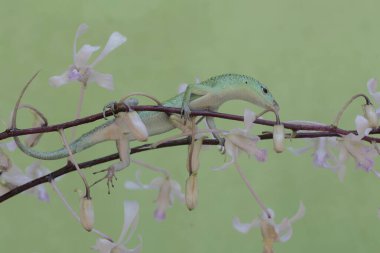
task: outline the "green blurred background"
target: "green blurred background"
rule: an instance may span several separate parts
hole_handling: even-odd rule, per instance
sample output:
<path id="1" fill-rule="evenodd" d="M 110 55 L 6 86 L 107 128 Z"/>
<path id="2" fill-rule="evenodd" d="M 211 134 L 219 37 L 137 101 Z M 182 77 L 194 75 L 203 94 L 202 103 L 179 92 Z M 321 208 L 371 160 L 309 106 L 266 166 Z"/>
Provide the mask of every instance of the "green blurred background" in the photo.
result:
<path id="1" fill-rule="evenodd" d="M 217 74 L 233 72 L 254 76 L 268 85 L 281 106 L 282 120 L 304 119 L 330 123 L 342 104 L 355 93 L 366 92 L 366 80 L 379 76 L 380 59 L 379 2 L 374 0 L 356 1 L 304 1 L 300 0 L 276 1 L 199 1 L 138 1 L 134 0 L 90 1 L 2 1 L 0 9 L 0 81 L 2 89 L 0 96 L 0 118 L 6 122 L 22 86 L 36 70 L 43 69 L 23 101 L 42 109 L 52 124 L 73 119 L 80 86 L 73 84 L 57 89 L 50 87 L 47 82 L 50 76 L 59 74 L 72 63 L 72 44 L 78 24 L 85 22 L 90 26 L 89 31 L 79 40 L 79 44 L 104 45 L 110 33 L 117 30 L 128 37 L 128 42 L 116 50 L 95 68 L 100 71 L 113 74 L 116 88 L 114 92 L 109 92 L 94 85 L 87 90 L 82 116 L 99 112 L 105 104 L 131 92 L 138 91 L 151 93 L 163 100 L 175 94 L 179 84 L 183 82 L 192 83 L 196 77 L 204 79 Z M 270 150 L 268 162 L 260 164 L 241 155 L 241 163 L 258 193 L 262 196 L 265 203 L 276 211 L 278 221 L 295 213 L 301 199 L 307 208 L 306 217 L 294 225 L 294 235 L 288 243 L 276 245 L 276 252 L 379 252 L 380 221 L 378 217 L 380 181 L 373 176 L 357 170 L 351 159 L 344 183 L 339 182 L 337 176 L 329 171 L 313 168 L 310 153 L 300 157 L 294 157 L 288 152 L 278 155 L 271 151 L 271 142 L 265 141 L 260 144 Z M 235 171 L 213 172 L 209 168 L 223 163 L 223 157 L 213 148 L 202 153 L 201 163 L 199 207 L 191 212 L 177 202 L 167 213 L 167 220 L 159 224 L 152 218 L 157 192 L 127 192 L 122 185 L 127 178 L 134 179 L 134 171 L 139 167 L 133 166 L 119 174 L 115 189 L 108 196 L 105 184 L 97 185 L 93 192 L 97 228 L 117 239 L 122 225 L 122 203 L 125 198 L 140 200 L 141 214 L 137 234 L 143 235 L 143 252 L 261 252 L 261 235 L 257 229 L 244 236 L 231 227 L 232 218 L 237 215 L 245 222 L 261 213 Z M 49 187 L 51 203 L 43 203 L 27 195 L 20 195 L 0 205 L 0 252 L 89 252 L 97 237 L 84 231 L 69 214 Z M 168 169 L 183 186 L 186 176 L 185 165 L 186 147 L 142 153 L 134 156 Z M 71 174 L 61 179 L 58 184 L 71 204 L 78 210 L 79 198 L 74 189 L 83 188 L 76 174 Z M 82 161 L 115 152 L 114 144 L 105 143 L 77 156 L 78 160 Z M 356 102 L 344 117 L 341 127 L 354 128 L 353 117 L 360 112 L 360 103 Z M 240 114 L 246 106 L 257 111 L 256 107 L 240 102 L 230 102 L 221 108 L 225 112 Z M 43 137 L 39 149 L 50 150 L 59 146 L 59 139 L 55 133 Z M 24 168 L 34 160 L 17 151 L 11 154 L 15 164 Z M 225 128 L 240 127 L 240 123 L 217 120 L 218 126 Z M 66 164 L 63 160 L 42 163 L 52 170 Z M 287 146 L 300 147 L 305 146 L 304 140 L 292 140 Z M 147 182 L 156 175 L 143 171 L 143 179 Z M 82 133 L 99 123 L 77 129 Z M 24 127 L 28 126 L 28 115 L 23 113 Z M 88 173 L 91 182 L 96 178 Z M 102 169 L 104 165 L 90 171 Z"/>

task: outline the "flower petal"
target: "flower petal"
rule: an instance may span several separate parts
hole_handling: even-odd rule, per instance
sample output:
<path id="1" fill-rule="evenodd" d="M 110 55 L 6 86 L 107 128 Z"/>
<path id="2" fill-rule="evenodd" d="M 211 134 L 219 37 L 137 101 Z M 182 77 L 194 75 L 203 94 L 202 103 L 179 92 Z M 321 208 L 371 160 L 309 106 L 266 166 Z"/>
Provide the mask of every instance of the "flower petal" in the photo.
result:
<path id="1" fill-rule="evenodd" d="M 358 132 L 358 136 L 362 138 L 365 136 L 369 135 L 368 134 L 371 130 L 370 126 L 369 128 L 369 123 L 367 119 L 361 115 L 357 115 L 355 119 L 355 123 L 357 132 Z"/>
<path id="2" fill-rule="evenodd" d="M 93 70 L 91 70 L 88 81 L 89 83 L 93 82 L 98 84 L 99 86 L 104 88 L 108 90 L 112 90 L 114 89 L 113 80 L 113 76 L 110 74 L 101 73 Z"/>
<path id="3" fill-rule="evenodd" d="M 277 226 L 278 232 L 278 241 L 283 242 L 284 242 L 288 241 L 291 237 L 293 232 L 292 229 L 291 222 L 287 219 L 286 218 Z"/>
<path id="4" fill-rule="evenodd" d="M 93 46 L 86 44 L 81 47 L 81 48 L 75 56 L 74 63 L 77 68 L 83 68 L 88 66 L 89 65 L 88 62 L 89 58 L 93 55 L 92 54 L 101 48 L 98 46 Z"/>
<path id="5" fill-rule="evenodd" d="M 125 42 L 126 42 L 127 38 L 118 32 L 113 32 L 109 38 L 109 39 L 106 45 L 103 50 L 100 54 L 90 66 L 93 67 L 107 55 L 112 51 L 118 47 Z"/>
<path id="6" fill-rule="evenodd" d="M 245 234 L 249 232 L 252 228 L 256 228 L 260 226 L 260 219 L 255 219 L 250 223 L 241 223 L 240 219 L 238 217 L 234 217 L 236 218 L 233 218 L 233 227 L 238 231 L 241 233 Z"/>
<path id="7" fill-rule="evenodd" d="M 50 77 L 49 79 L 49 83 L 50 85 L 55 87 L 59 87 L 65 84 L 70 82 L 71 81 L 69 77 L 69 69 L 62 74 L 62 75 Z"/>
<path id="8" fill-rule="evenodd" d="M 74 40 L 73 51 L 73 59 L 75 63 L 75 59 L 77 51 L 77 42 L 78 38 L 86 32 L 88 28 L 88 25 L 84 23 L 80 24 L 76 32 Z"/>
<path id="9" fill-rule="evenodd" d="M 126 236 L 128 231 L 130 231 L 130 236 L 131 236 L 134 229 L 134 224 L 136 224 L 138 219 L 139 204 L 135 201 L 130 201 L 126 200 L 124 203 L 124 222 L 123 229 L 121 233 L 117 244 L 121 244 Z"/>
<path id="10" fill-rule="evenodd" d="M 378 105 L 380 102 L 380 92 L 376 92 L 377 86 L 377 80 L 372 78 L 373 79 L 371 79 L 367 82 L 367 86 L 369 93 L 375 100 Z"/>
<path id="11" fill-rule="evenodd" d="M 17 148 L 17 146 L 14 140 L 10 141 L 5 143 L 5 147 L 10 151 L 12 152 L 16 150 Z"/>
<path id="12" fill-rule="evenodd" d="M 293 223 L 298 220 L 304 217 L 305 213 L 305 207 L 303 203 L 304 202 L 300 202 L 299 208 L 297 212 L 293 217 L 288 220 L 292 223 Z"/>

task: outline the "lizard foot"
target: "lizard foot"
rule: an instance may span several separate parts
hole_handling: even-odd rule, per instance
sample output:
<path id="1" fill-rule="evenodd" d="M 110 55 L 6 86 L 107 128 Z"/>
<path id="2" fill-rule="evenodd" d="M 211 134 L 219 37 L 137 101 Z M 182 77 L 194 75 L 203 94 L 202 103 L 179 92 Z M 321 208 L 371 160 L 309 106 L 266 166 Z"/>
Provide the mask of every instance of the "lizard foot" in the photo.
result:
<path id="1" fill-rule="evenodd" d="M 224 155 L 226 151 L 225 148 L 225 139 L 223 138 L 218 138 L 219 144 L 220 145 L 218 149 L 219 149 L 220 153 Z"/>
<path id="2" fill-rule="evenodd" d="M 190 118 L 191 111 L 188 105 L 183 105 L 183 107 L 181 109 L 181 118 L 184 118 L 186 123 L 188 120 L 189 122 Z"/>
<path id="3" fill-rule="evenodd" d="M 94 175 L 99 173 L 106 172 L 106 175 L 93 183 L 91 186 L 91 187 L 100 182 L 104 180 L 105 179 L 107 179 L 108 194 L 110 194 L 110 185 L 113 189 L 114 187 L 113 180 L 115 179 L 117 182 L 116 172 L 115 168 L 112 166 L 109 167 L 109 168 L 98 171 L 93 173 Z"/>
<path id="4" fill-rule="evenodd" d="M 113 101 L 107 104 L 103 107 L 103 117 L 106 121 L 107 120 L 106 113 L 107 110 L 110 109 L 114 117 L 115 115 L 115 111 L 117 102 L 115 101 Z"/>

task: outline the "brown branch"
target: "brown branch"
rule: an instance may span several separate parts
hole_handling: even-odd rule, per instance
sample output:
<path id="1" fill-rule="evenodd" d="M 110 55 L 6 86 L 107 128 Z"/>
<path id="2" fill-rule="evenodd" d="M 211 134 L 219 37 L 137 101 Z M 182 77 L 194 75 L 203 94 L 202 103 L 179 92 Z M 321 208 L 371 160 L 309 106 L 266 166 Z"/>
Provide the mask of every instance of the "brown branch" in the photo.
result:
<path id="1" fill-rule="evenodd" d="M 65 174 L 75 171 L 74 164 L 69 163 L 61 168 L 51 173 L 41 177 L 33 180 L 25 184 L 19 186 L 0 196 L 0 203 L 23 192 L 36 186 L 45 183 L 49 182 L 53 179 L 57 178 Z M 151 144 L 147 144 L 133 148 L 132 147 L 131 154 L 162 148 L 178 146 L 184 145 L 188 145 L 192 142 L 190 138 L 184 138 L 179 140 L 169 141 L 161 144 L 154 148 L 151 147 Z M 119 159 L 118 152 L 110 155 L 88 161 L 78 164 L 81 169 L 85 169 L 96 165 L 108 162 L 114 160 Z M 291 137 L 294 138 L 307 138 L 328 137 L 339 136 L 338 134 L 334 133 L 316 132 L 311 133 L 298 133 Z M 219 141 L 214 139 L 203 139 L 203 145 L 219 145 Z M 265 140 L 272 139 L 272 133 L 267 133 L 265 134 L 259 135 L 260 139 Z"/>
<path id="2" fill-rule="evenodd" d="M 64 129 L 93 122 L 102 119 L 104 114 L 99 113 L 92 115 L 83 118 L 55 125 L 41 127 L 24 129 L 8 129 L 0 133 L 0 140 L 16 136 L 26 135 L 36 133 L 44 133 L 57 131 L 60 129 Z M 356 132 L 352 130 L 344 130 L 331 125 L 305 124 L 283 123 L 285 128 L 294 131 L 313 131 L 326 132 L 326 136 L 334 135 L 345 135 Z M 191 112 L 191 116 L 207 116 L 231 120 L 240 121 L 244 120 L 242 116 L 235 115 L 203 110 L 195 110 Z M 141 105 L 139 106 L 131 106 L 130 109 L 137 111 L 156 111 L 179 114 L 182 109 L 178 108 L 159 106 Z M 276 124 L 275 121 L 260 119 L 256 119 L 254 123 L 267 126 L 272 126 Z M 380 138 L 376 138 L 367 136 L 362 139 L 369 142 L 380 142 Z M 118 104 L 115 112 L 128 111 L 128 107 Z M 370 131 L 370 134 L 376 134 L 380 133 L 380 128 Z M 104 115 L 111 116 L 113 112 L 107 111 Z M 309 138 L 323 137 L 318 135 L 318 136 Z"/>
<path id="3" fill-rule="evenodd" d="M 351 129 L 350 131 L 327 125 L 307 124 L 283 123 L 285 128 L 293 131 L 291 138 L 310 138 L 329 137 L 346 135 L 350 133 L 357 133 Z M 99 113 L 93 115 L 72 121 L 54 125 L 42 127 L 25 129 L 8 129 L 0 134 L 0 140 L 15 136 L 27 135 L 27 134 L 51 132 L 92 122 L 103 118 L 103 114 Z M 23 185 L 21 185 L 0 196 L 0 203 L 27 190 L 40 184 L 46 183 L 56 178 L 76 170 L 72 163 L 68 163 L 67 165 L 49 174 L 33 180 Z M 230 120 L 241 121 L 245 120 L 241 116 L 202 110 L 193 110 L 191 116 L 207 116 L 221 118 Z M 179 114 L 181 109 L 161 106 L 131 106 L 131 110 L 142 111 L 159 111 L 169 113 L 175 113 Z M 118 153 L 110 155 L 85 162 L 79 164 L 79 168 L 83 169 L 114 160 L 119 158 Z M 183 139 L 166 142 L 155 148 L 162 148 L 191 144 L 190 138 Z M 131 154 L 152 150 L 151 144 L 147 144 L 136 147 L 131 150 Z M 276 124 L 275 121 L 256 119 L 255 123 L 261 125 L 272 126 Z M 203 142 L 204 145 L 218 145 L 220 141 L 213 139 L 205 139 Z M 258 137 L 263 140 L 272 139 L 272 133 L 264 133 Z M 367 136 L 362 139 L 369 142 L 380 142 L 380 138 L 369 137 Z M 119 104 L 114 112 L 128 111 L 128 107 Z M 372 130 L 370 134 L 380 133 L 380 128 Z M 105 116 L 111 116 L 113 112 L 107 111 Z M 311 132 L 296 132 L 298 131 L 313 131 Z"/>

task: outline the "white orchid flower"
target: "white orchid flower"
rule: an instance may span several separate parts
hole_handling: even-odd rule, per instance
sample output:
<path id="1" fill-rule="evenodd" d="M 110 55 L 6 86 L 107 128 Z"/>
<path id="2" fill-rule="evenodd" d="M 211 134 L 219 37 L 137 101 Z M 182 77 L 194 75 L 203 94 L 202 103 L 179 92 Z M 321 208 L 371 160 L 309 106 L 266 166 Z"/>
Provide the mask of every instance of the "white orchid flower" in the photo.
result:
<path id="1" fill-rule="evenodd" d="M 173 203 L 176 197 L 180 202 L 184 203 L 184 193 L 182 193 L 180 184 L 177 181 L 173 180 L 168 176 L 162 177 L 158 177 L 153 179 L 150 184 L 146 185 L 143 184 L 140 179 L 140 174 L 139 169 L 136 173 L 136 182 L 130 181 L 126 181 L 125 185 L 124 185 L 126 189 L 135 190 L 149 190 L 151 189 L 159 191 L 156 201 L 156 209 L 154 213 L 154 218 L 159 221 L 165 220 L 166 216 L 166 211 Z"/>
<path id="2" fill-rule="evenodd" d="M 87 24 L 81 24 L 78 28 L 75 37 L 73 51 L 74 51 L 73 58 L 74 63 L 61 75 L 57 76 L 54 76 L 49 79 L 49 83 L 53 86 L 58 87 L 75 80 L 81 83 L 86 86 L 89 83 L 96 83 L 100 86 L 104 88 L 109 90 L 113 90 L 113 78 L 111 74 L 106 74 L 98 72 L 94 70 L 95 65 L 105 58 L 109 53 L 118 47 L 126 41 L 126 37 L 122 35 L 118 32 L 113 32 L 109 38 L 107 43 L 103 50 L 93 62 L 91 63 L 88 62 L 93 53 L 101 48 L 98 46 L 93 46 L 86 44 L 77 52 L 77 41 L 80 36 L 85 33 L 88 28 Z"/>
<path id="3" fill-rule="evenodd" d="M 233 225 L 235 229 L 241 233 L 247 234 L 252 228 L 260 228 L 263 238 L 264 248 L 264 252 L 272 252 L 273 243 L 278 242 L 284 242 L 288 241 L 291 237 L 293 232 L 292 224 L 303 217 L 305 213 L 305 207 L 301 201 L 298 211 L 291 219 L 284 218 L 280 224 L 276 224 L 274 220 L 275 214 L 272 209 L 268 209 L 267 212 L 263 212 L 261 217 L 255 219 L 249 223 L 241 223 L 239 218 L 235 217 L 233 220 Z M 268 212 L 271 215 L 268 218 Z"/>
<path id="4" fill-rule="evenodd" d="M 231 160 L 219 167 L 212 169 L 217 170 L 223 170 L 234 164 L 237 160 L 238 154 L 242 151 L 246 153 L 250 156 L 255 156 L 258 161 L 262 162 L 266 161 L 267 157 L 267 152 L 265 149 L 261 149 L 257 147 L 257 142 L 261 139 L 257 136 L 254 136 L 249 133 L 253 125 L 253 121 L 256 119 L 255 113 L 247 109 L 244 112 L 244 123 L 245 127 L 244 129 L 236 128 L 226 132 L 221 133 L 225 139 L 225 144 L 224 148 L 227 155 L 230 156 Z"/>
<path id="5" fill-rule="evenodd" d="M 49 173 L 48 169 L 41 167 L 40 162 L 35 162 L 26 168 L 25 173 L 15 165 L 12 165 L 12 167 L 2 173 L 1 174 L 0 178 L 3 182 L 3 186 L 7 187 L 9 190 L 29 182 L 35 179 L 45 175 Z M 41 200 L 47 202 L 49 201 L 49 196 L 44 186 L 42 185 L 38 185 L 31 189 L 27 191 L 27 192 L 37 196 Z"/>
<path id="6" fill-rule="evenodd" d="M 122 231 L 119 238 L 117 242 L 115 242 L 102 238 L 97 239 L 95 246 L 93 246 L 93 249 L 101 253 L 140 253 L 142 246 L 141 237 L 140 240 L 140 244 L 135 247 L 134 249 L 130 249 L 126 248 L 125 244 L 126 244 L 130 241 L 133 234 L 136 229 L 138 221 L 139 204 L 134 201 L 124 201 L 124 223 Z"/>

